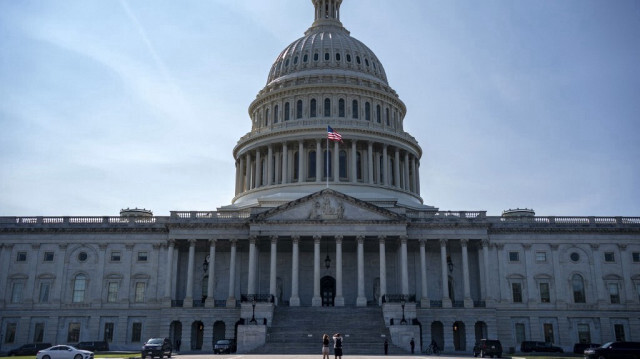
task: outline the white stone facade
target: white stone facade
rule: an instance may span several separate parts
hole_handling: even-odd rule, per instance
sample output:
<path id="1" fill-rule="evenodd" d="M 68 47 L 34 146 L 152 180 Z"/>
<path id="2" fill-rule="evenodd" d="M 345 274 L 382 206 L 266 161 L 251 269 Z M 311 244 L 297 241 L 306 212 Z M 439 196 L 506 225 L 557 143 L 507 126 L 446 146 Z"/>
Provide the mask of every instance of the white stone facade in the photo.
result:
<path id="1" fill-rule="evenodd" d="M 404 344 L 413 337 L 426 344 L 435 339 L 446 351 L 470 352 L 474 342 L 481 338 L 499 338 L 506 350 L 518 350 L 521 340 L 550 341 L 568 351 L 579 341 L 640 340 L 640 217 L 535 217 L 531 211 L 513 211 L 492 218 L 482 211 L 450 212 L 422 204 L 419 173 L 422 150 L 413 136 L 403 131 L 405 106 L 389 85 L 382 65 L 368 47 L 352 37 L 339 21 L 341 0 L 315 0 L 315 22 L 302 38 L 292 43 L 275 61 L 265 87 L 249 107 L 253 130 L 241 138 L 232 152 L 236 161 L 236 194 L 231 204 L 210 212 L 173 212 L 168 216 L 153 216 L 146 211 L 128 210 L 115 217 L 0 217 L 0 350 L 5 351 L 29 342 L 71 343 L 88 340 L 108 340 L 112 349 L 138 349 L 148 337 L 167 336 L 184 351 L 211 351 L 216 339 L 235 338 L 242 352 L 263 344 L 277 306 L 345 306 L 350 307 L 381 306 L 394 344 Z M 326 142 L 327 124 L 342 133 L 343 142 Z"/>

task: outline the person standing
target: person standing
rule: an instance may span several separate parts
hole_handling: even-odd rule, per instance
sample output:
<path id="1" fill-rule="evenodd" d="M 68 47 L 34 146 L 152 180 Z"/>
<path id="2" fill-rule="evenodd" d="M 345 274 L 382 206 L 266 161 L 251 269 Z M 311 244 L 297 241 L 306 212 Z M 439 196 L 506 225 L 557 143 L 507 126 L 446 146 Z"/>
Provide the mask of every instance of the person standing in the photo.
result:
<path id="1" fill-rule="evenodd" d="M 330 345 L 329 336 L 326 334 L 323 335 L 323 340 L 322 349 L 323 359 L 329 359 L 329 343 Z"/>
<path id="2" fill-rule="evenodd" d="M 337 333 L 333 335 L 334 345 L 334 359 L 338 359 L 338 358 L 342 359 L 343 352 L 342 349 L 342 344 L 343 338 L 342 338 L 340 333 Z"/>
<path id="3" fill-rule="evenodd" d="M 415 346 L 415 342 L 413 337 L 410 342 L 411 354 L 414 354 Z"/>
<path id="4" fill-rule="evenodd" d="M 384 354 L 387 355 L 388 355 L 388 345 L 389 347 L 388 341 L 389 340 L 385 339 L 384 344 Z"/>

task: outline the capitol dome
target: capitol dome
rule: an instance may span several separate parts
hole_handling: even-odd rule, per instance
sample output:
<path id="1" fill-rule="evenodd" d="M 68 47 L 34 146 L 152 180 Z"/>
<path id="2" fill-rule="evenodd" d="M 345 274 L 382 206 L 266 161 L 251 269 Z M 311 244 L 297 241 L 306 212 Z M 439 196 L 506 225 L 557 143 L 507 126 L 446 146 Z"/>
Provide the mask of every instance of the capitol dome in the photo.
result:
<path id="1" fill-rule="evenodd" d="M 383 65 L 371 49 L 350 35 L 340 22 L 340 6 L 343 0 L 312 0 L 315 13 L 314 22 L 304 35 L 287 46 L 275 60 L 267 76 L 267 83 L 250 105 L 251 130 L 239 140 L 233 151 L 236 162 L 235 196 L 230 209 L 276 206 L 327 188 L 382 206 L 401 206 L 409 208 L 425 208 L 420 194 L 419 169 L 422 151 L 415 138 L 402 129 L 407 107 L 389 85 Z M 341 142 L 329 142 L 327 138 L 328 125 L 343 136 Z"/>

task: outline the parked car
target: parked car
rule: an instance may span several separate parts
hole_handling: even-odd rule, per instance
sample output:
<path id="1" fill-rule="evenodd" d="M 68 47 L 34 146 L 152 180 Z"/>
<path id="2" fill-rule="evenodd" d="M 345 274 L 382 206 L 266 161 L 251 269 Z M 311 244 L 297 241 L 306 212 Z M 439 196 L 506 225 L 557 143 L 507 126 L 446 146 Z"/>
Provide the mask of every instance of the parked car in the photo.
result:
<path id="1" fill-rule="evenodd" d="M 109 351 L 109 347 L 108 342 L 104 341 L 85 341 L 83 342 L 79 342 L 75 347 L 79 349 L 91 351 L 96 352 L 96 351 L 100 352 L 104 352 Z"/>
<path id="2" fill-rule="evenodd" d="M 597 348 L 589 348 L 584 351 L 584 355 L 585 359 L 628 359 L 636 358 L 640 357 L 640 342 L 609 342 Z"/>
<path id="3" fill-rule="evenodd" d="M 143 346 L 141 351 L 141 355 L 142 359 L 146 358 L 148 355 L 152 358 L 156 357 L 163 358 L 165 355 L 169 358 L 171 358 L 172 350 L 172 346 L 170 340 L 167 338 L 149 338 Z"/>
<path id="4" fill-rule="evenodd" d="M 214 353 L 219 354 L 225 353 L 228 354 L 235 353 L 236 351 L 236 344 L 234 340 L 230 339 L 221 339 L 223 340 L 218 340 L 215 344 L 214 349 Z"/>
<path id="5" fill-rule="evenodd" d="M 579 354 L 583 354 L 586 349 L 592 348 L 596 348 L 601 346 L 601 344 L 589 343 L 575 343 L 573 349 L 573 353 Z"/>
<path id="6" fill-rule="evenodd" d="M 37 351 L 48 348 L 52 346 L 50 343 L 31 343 L 22 345 L 18 348 L 11 350 L 6 354 L 9 356 L 20 356 L 35 355 L 39 352 Z"/>
<path id="7" fill-rule="evenodd" d="M 555 346 L 548 342 L 534 341 L 523 341 L 521 344 L 521 352 L 560 352 L 558 353 L 564 352 L 562 348 Z"/>
<path id="8" fill-rule="evenodd" d="M 489 356 L 492 358 L 495 356 L 499 358 L 502 356 L 503 349 L 500 341 L 498 340 L 481 339 L 479 342 L 474 345 L 473 352 L 474 357 L 480 356 L 481 357 Z"/>
<path id="9" fill-rule="evenodd" d="M 36 355 L 36 359 L 93 359 L 94 357 L 93 352 L 79 349 L 69 345 L 57 345 L 38 351 Z"/>

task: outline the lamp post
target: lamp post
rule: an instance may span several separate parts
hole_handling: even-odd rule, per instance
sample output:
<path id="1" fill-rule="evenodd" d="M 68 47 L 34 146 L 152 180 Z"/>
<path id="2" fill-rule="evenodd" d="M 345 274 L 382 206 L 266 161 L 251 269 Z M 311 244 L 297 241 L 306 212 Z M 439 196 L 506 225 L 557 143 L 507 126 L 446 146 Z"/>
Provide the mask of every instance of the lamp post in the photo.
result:
<path id="1" fill-rule="evenodd" d="M 402 317 L 401 324 L 406 324 L 407 322 L 405 318 L 405 301 L 403 298 L 401 301 L 402 313 Z"/>
<path id="2" fill-rule="evenodd" d="M 255 318 L 255 309 L 256 303 L 255 296 L 252 300 L 252 320 L 251 318 L 250 323 L 255 324 L 257 324 L 257 322 Z"/>

